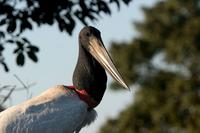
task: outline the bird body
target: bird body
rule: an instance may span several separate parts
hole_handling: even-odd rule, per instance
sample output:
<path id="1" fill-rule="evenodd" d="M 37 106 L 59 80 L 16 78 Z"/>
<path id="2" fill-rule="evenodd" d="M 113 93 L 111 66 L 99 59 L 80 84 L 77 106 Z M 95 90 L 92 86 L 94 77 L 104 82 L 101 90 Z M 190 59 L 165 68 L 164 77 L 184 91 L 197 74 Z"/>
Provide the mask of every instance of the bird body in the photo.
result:
<path id="1" fill-rule="evenodd" d="M 48 90 L 44 92 L 40 95 L 25 102 L 19 105 L 11 107 L 4 111 L 0 113 L 0 133 L 68 133 L 79 132 L 80 129 L 86 125 L 90 125 L 89 124 L 96 119 L 96 113 L 94 109 L 101 101 L 105 91 L 106 90 L 107 78 L 105 70 L 120 84 L 124 87 L 128 88 L 112 61 L 109 55 L 104 46 L 100 35 L 100 31 L 93 27 L 89 26 L 83 28 L 79 34 L 79 55 L 76 67 L 74 71 L 73 78 L 73 86 L 69 87 L 65 86 L 57 86 Z"/>
<path id="2" fill-rule="evenodd" d="M 55 132 L 62 133 L 69 133 L 78 132 L 81 128 L 95 120 L 96 116 L 96 112 L 92 109 L 93 110 L 88 111 L 88 105 L 83 101 L 79 97 L 76 92 L 70 89 L 66 86 L 60 85 L 61 86 L 56 86 L 47 90 L 40 95 L 29 100 L 21 104 L 12 107 L 0 113 L 0 133 L 57 133 Z"/>

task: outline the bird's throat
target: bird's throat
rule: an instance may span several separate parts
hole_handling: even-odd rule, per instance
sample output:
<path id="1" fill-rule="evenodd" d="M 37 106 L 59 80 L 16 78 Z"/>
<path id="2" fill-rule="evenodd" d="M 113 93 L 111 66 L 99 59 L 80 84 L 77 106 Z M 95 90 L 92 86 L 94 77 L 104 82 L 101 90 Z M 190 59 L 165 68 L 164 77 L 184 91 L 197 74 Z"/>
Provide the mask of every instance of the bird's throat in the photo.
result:
<path id="1" fill-rule="evenodd" d="M 88 94 L 88 95 L 96 101 L 100 103 L 101 100 L 104 94 L 106 88 L 107 78 L 105 71 L 101 65 L 91 56 L 89 52 L 86 51 L 83 47 L 79 46 L 79 55 L 77 63 L 73 76 L 73 85 L 77 88 L 75 89 L 80 90 L 84 89 Z"/>

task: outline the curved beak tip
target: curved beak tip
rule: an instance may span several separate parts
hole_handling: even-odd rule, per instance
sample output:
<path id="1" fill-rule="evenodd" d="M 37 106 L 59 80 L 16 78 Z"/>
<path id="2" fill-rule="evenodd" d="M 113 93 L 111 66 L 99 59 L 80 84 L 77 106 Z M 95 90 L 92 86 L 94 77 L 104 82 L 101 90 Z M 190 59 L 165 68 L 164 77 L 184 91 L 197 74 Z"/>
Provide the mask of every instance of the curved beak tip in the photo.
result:
<path id="1" fill-rule="evenodd" d="M 125 89 L 128 89 L 128 91 L 132 91 L 131 90 L 129 87 Z"/>
<path id="2" fill-rule="evenodd" d="M 131 91 L 129 86 L 123 81 L 124 82 L 119 84 L 129 91 Z"/>

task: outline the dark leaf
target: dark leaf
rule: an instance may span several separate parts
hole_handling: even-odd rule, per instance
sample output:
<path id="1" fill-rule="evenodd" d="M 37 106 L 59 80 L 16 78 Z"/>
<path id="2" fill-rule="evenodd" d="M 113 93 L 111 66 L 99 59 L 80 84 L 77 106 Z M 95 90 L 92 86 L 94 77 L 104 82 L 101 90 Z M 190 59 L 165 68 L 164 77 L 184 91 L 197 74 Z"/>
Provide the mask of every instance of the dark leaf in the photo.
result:
<path id="1" fill-rule="evenodd" d="M 77 10 L 74 14 L 84 25 L 88 25 L 86 21 L 85 20 L 85 16 L 84 18 L 82 12 Z"/>
<path id="2" fill-rule="evenodd" d="M 16 41 L 17 45 L 19 49 L 24 50 L 24 44 L 22 42 L 18 41 Z"/>
<path id="3" fill-rule="evenodd" d="M 80 0 L 79 3 L 80 7 L 81 7 L 83 12 L 87 11 L 88 9 L 86 4 L 84 0 Z"/>
<path id="4" fill-rule="evenodd" d="M 93 21 L 98 20 L 91 12 L 89 15 L 88 13 L 88 18 L 91 18 L 89 19 Z"/>
<path id="5" fill-rule="evenodd" d="M 24 50 L 24 44 L 19 41 L 16 41 L 18 47 L 16 49 L 15 48 L 13 52 L 14 54 L 17 53 L 22 53 Z"/>
<path id="6" fill-rule="evenodd" d="M 5 62 L 1 62 L 1 63 L 3 66 L 5 71 L 8 72 L 9 70 L 9 69 Z"/>
<path id="7" fill-rule="evenodd" d="M 5 33 L 2 31 L 0 31 L 0 38 L 5 38 Z"/>
<path id="8" fill-rule="evenodd" d="M 107 2 L 102 1 L 98 1 L 97 5 L 98 3 L 98 7 L 99 11 L 103 11 L 105 13 L 110 15 L 111 13 L 110 9 L 106 3 Z"/>
<path id="9" fill-rule="evenodd" d="M 66 15 L 67 19 L 69 20 L 69 24 L 67 24 L 67 28 L 66 26 L 67 29 L 67 31 L 71 36 L 72 34 L 72 32 L 75 26 L 75 21 L 74 20 L 69 13 L 67 14 Z"/>
<path id="10" fill-rule="evenodd" d="M 27 43 L 30 44 L 30 42 L 27 38 L 23 37 L 22 40 Z"/>
<path id="11" fill-rule="evenodd" d="M 25 21 L 27 22 L 25 23 L 27 28 L 31 30 L 32 30 L 32 26 L 30 22 L 29 21 Z"/>
<path id="12" fill-rule="evenodd" d="M 36 62 L 38 61 L 38 59 L 35 53 L 36 52 L 30 51 L 27 52 L 29 58 L 33 61 Z"/>
<path id="13" fill-rule="evenodd" d="M 5 24 L 6 23 L 6 19 L 4 19 L 0 21 L 0 26 Z"/>
<path id="14" fill-rule="evenodd" d="M 16 21 L 14 20 L 10 20 L 9 24 L 7 28 L 7 32 L 11 33 L 15 31 L 16 27 Z"/>
<path id="15" fill-rule="evenodd" d="M 57 20 L 60 31 L 63 31 L 65 28 L 66 24 L 64 20 L 63 18 L 62 20 L 62 18 L 58 16 L 56 19 Z"/>
<path id="16" fill-rule="evenodd" d="M 27 46 L 28 49 L 30 49 L 30 51 L 39 52 L 39 48 L 35 46 L 31 45 Z"/>
<path id="17" fill-rule="evenodd" d="M 17 48 L 15 49 L 14 49 L 13 53 L 15 54 L 21 51 L 21 49 Z"/>
<path id="18" fill-rule="evenodd" d="M 28 29 L 32 30 L 32 25 L 31 24 L 27 19 L 27 18 L 23 19 L 22 18 L 20 29 L 21 34 L 24 30 Z"/>
<path id="19" fill-rule="evenodd" d="M 1 4 L 4 6 L 1 6 L 0 10 L 1 8 L 0 12 L 1 10 L 0 15 L 2 13 L 6 13 L 11 14 L 13 11 L 13 7 L 7 4 Z M 1 3 L 3 3 L 2 1 Z"/>
<path id="20" fill-rule="evenodd" d="M 1 45 L 3 44 L 0 44 L 0 51 L 1 53 L 4 49 L 5 48 Z"/>
<path id="21" fill-rule="evenodd" d="M 133 0 L 123 0 L 123 2 L 127 5 Z"/>
<path id="22" fill-rule="evenodd" d="M 10 39 L 5 41 L 8 43 L 14 43 L 14 41 Z"/>
<path id="23" fill-rule="evenodd" d="M 17 65 L 19 66 L 23 66 L 25 62 L 25 57 L 23 53 L 22 52 L 18 54 L 16 60 Z"/>

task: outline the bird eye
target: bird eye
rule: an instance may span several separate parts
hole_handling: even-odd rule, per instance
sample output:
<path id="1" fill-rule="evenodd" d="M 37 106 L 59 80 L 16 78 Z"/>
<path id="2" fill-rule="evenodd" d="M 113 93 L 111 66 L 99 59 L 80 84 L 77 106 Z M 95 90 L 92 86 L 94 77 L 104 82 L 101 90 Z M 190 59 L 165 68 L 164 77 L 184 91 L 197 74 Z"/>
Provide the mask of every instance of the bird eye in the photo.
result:
<path id="1" fill-rule="evenodd" d="M 88 33 L 87 31 L 86 36 L 88 36 L 89 38 L 90 34 L 89 31 Z"/>

